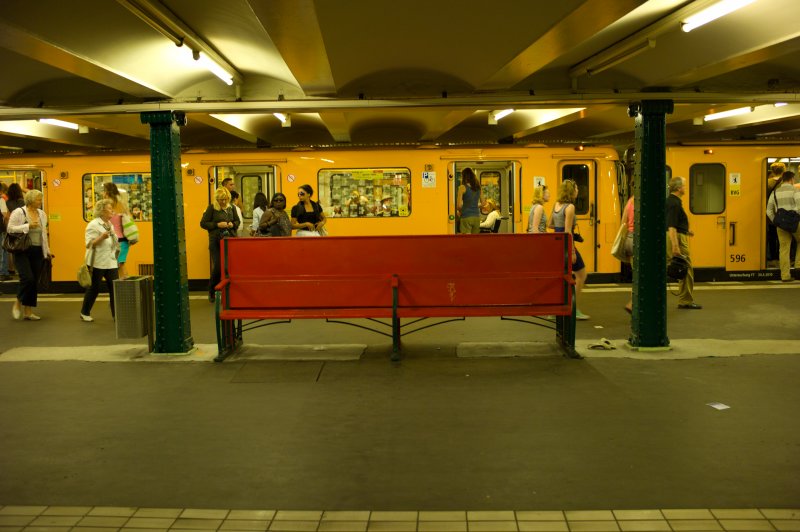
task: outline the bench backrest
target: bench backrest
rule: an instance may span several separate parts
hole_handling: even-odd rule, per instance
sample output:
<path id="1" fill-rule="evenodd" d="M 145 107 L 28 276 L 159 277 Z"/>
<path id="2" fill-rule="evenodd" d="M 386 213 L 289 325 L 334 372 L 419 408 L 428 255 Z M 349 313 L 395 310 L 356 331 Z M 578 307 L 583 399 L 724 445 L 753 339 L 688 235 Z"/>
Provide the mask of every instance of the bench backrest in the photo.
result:
<path id="1" fill-rule="evenodd" d="M 545 234 L 445 235 L 303 238 L 230 238 L 222 241 L 223 278 L 232 280 L 226 292 L 226 307 L 231 309 L 266 308 L 343 308 L 392 307 L 391 282 L 395 275 L 399 282 L 399 307 L 491 306 L 528 305 L 571 305 L 571 266 L 568 236 L 562 233 Z"/>

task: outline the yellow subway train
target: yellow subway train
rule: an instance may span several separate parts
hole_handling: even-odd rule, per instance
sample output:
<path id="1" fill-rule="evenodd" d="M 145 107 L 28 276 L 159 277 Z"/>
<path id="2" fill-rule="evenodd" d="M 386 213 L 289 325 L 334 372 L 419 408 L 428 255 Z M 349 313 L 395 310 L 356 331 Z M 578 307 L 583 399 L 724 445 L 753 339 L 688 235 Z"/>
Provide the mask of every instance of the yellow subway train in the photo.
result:
<path id="1" fill-rule="evenodd" d="M 578 244 L 593 280 L 615 280 L 620 276 L 620 263 L 609 254 L 628 192 L 630 165 L 612 146 L 543 146 L 529 147 L 500 145 L 487 147 L 331 149 L 288 151 L 185 152 L 182 156 L 182 182 L 188 276 L 193 282 L 209 278 L 207 233 L 198 224 L 214 189 L 225 177 L 231 177 L 243 199 L 244 235 L 248 232 L 255 193 L 284 192 L 292 206 L 298 185 L 310 184 L 327 215 L 329 235 L 455 234 L 456 230 L 455 194 L 463 167 L 475 168 L 485 197 L 496 199 L 502 214 L 501 233 L 518 233 L 526 231 L 533 188 L 541 183 L 555 190 L 562 179 L 574 179 L 581 189 L 576 205 L 578 225 L 584 241 Z M 694 237 L 691 243 L 694 263 L 700 280 L 755 279 L 777 278 L 777 265 L 767 251 L 766 184 L 769 165 L 779 159 L 795 172 L 800 161 L 800 147 L 787 145 L 733 146 L 671 146 L 667 148 L 668 176 L 686 176 L 689 190 L 684 200 Z M 75 283 L 75 273 L 83 258 L 83 231 L 105 182 L 113 182 L 127 193 L 129 206 L 139 227 L 140 239 L 127 256 L 129 274 L 152 272 L 153 253 L 151 180 L 149 153 L 89 155 L 0 155 L 0 181 L 42 190 L 49 223 L 54 282 Z M 476 246 L 475 264 L 467 267 L 480 268 L 480 245 Z"/>

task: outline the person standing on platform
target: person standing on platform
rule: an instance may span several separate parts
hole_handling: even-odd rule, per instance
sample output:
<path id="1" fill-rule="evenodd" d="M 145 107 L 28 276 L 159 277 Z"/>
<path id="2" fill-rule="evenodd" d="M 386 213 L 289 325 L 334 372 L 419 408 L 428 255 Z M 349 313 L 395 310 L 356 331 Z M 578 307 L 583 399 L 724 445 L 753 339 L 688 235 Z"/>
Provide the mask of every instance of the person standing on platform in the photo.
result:
<path id="1" fill-rule="evenodd" d="M 24 193 L 20 185 L 16 183 L 13 183 L 7 187 L 5 200 L 6 202 L 5 224 L 7 233 L 11 213 L 20 207 L 24 206 Z M 16 272 L 16 267 L 14 263 L 14 255 L 8 252 L 7 257 L 8 264 L 7 266 L 9 277 L 11 277 L 12 272 Z"/>
<path id="2" fill-rule="evenodd" d="M 208 291 L 210 303 L 215 301 L 215 286 L 219 284 L 221 275 L 220 252 L 220 242 L 221 238 L 235 236 L 240 223 L 235 210 L 230 206 L 230 193 L 227 188 L 221 187 L 216 190 L 213 203 L 208 206 L 201 219 L 200 226 L 208 232 L 211 269 Z"/>
<path id="3" fill-rule="evenodd" d="M 7 187 L 4 183 L 0 183 L 0 242 L 2 242 L 4 235 L 8 217 L 9 217 L 6 201 L 6 193 Z M 0 246 L 0 281 L 10 280 L 9 269 L 9 255 L 7 251 Z"/>
<path id="4" fill-rule="evenodd" d="M 549 190 L 545 185 L 534 187 L 531 211 L 530 209 L 527 233 L 547 233 L 547 218 L 544 205 L 550 198 L 550 194 Z"/>
<path id="5" fill-rule="evenodd" d="M 685 179 L 681 177 L 675 177 L 669 180 L 669 195 L 666 202 L 666 214 L 668 258 L 680 255 L 684 257 L 688 264 L 688 270 L 685 278 L 679 281 L 678 304 L 678 309 L 702 309 L 702 306 L 694 302 L 693 295 L 694 280 L 688 238 L 694 234 L 689 230 L 688 217 L 683 207 L 681 198 L 685 195 Z"/>
<path id="6" fill-rule="evenodd" d="M 259 227 L 259 222 L 264 213 L 269 207 L 266 195 L 262 192 L 257 192 L 254 197 L 254 201 L 252 213 L 252 222 L 250 228 L 250 236 L 260 236 Z"/>
<path id="7" fill-rule="evenodd" d="M 111 226 L 113 227 L 117 242 L 119 242 L 120 252 L 117 260 L 118 266 L 117 270 L 119 279 L 123 279 L 127 278 L 127 273 L 125 265 L 130 247 L 128 239 L 124 236 L 123 225 L 123 216 L 130 217 L 127 201 L 114 182 L 108 182 L 104 184 L 104 198 L 111 200 L 113 214 L 110 220 Z"/>
<path id="8" fill-rule="evenodd" d="M 296 230 L 295 236 L 305 237 L 314 236 L 323 236 L 326 218 L 322 208 L 319 204 L 311 199 L 314 192 L 312 187 L 307 184 L 303 184 L 298 189 L 298 203 L 291 210 L 291 219 L 292 229 Z"/>
<path id="9" fill-rule="evenodd" d="M 94 219 L 87 224 L 84 237 L 86 251 L 85 260 L 91 267 L 91 286 L 86 290 L 80 313 L 80 319 L 84 322 L 90 322 L 94 321 L 91 315 L 92 308 L 100 291 L 100 282 L 104 280 L 109 293 L 112 320 L 115 316 L 113 283 L 118 277 L 117 251 L 119 247 L 115 229 L 110 222 L 114 215 L 113 206 L 113 201 L 109 199 L 102 199 L 94 205 Z"/>
<path id="10" fill-rule="evenodd" d="M 28 234 L 30 241 L 30 245 L 27 250 L 14 253 L 14 259 L 20 279 L 17 296 L 12 309 L 12 316 L 16 319 L 24 318 L 26 320 L 39 321 L 40 317 L 33 313 L 33 308 L 37 307 L 38 289 L 38 282 L 45 260 L 53 257 L 50 253 L 47 231 L 47 216 L 41 208 L 43 196 L 42 192 L 38 190 L 31 190 L 25 194 L 23 207 L 17 208 L 10 214 L 7 232 L 17 234 Z"/>
<path id="11" fill-rule="evenodd" d="M 239 228 L 237 230 L 237 236 L 241 236 L 243 229 L 243 223 L 242 225 L 243 218 L 243 214 L 241 208 L 241 202 L 240 195 L 234 190 L 230 191 L 231 197 L 231 203 L 232 207 L 236 210 L 237 215 L 240 222 Z"/>
<path id="12" fill-rule="evenodd" d="M 480 185 L 475 173 L 471 168 L 467 167 L 462 170 L 461 177 L 461 184 L 458 188 L 457 195 L 457 212 L 460 218 L 459 225 L 459 232 L 463 234 L 476 234 L 480 233 L 480 206 L 483 202 Z"/>
<path id="13" fill-rule="evenodd" d="M 782 176 L 781 182 L 774 190 L 768 201 L 767 210 L 767 215 L 772 223 L 779 208 L 800 213 L 800 190 L 794 187 L 795 173 L 786 171 Z M 792 282 L 790 252 L 793 241 L 800 243 L 800 225 L 793 233 L 780 227 L 776 226 L 779 243 L 779 260 L 782 282 Z M 795 270 L 800 272 L 800 252 L 795 255 Z"/>
<path id="14" fill-rule="evenodd" d="M 550 223 L 555 232 L 567 232 L 574 235 L 576 220 L 574 203 L 578 196 L 579 190 L 577 185 L 574 181 L 567 179 L 562 182 L 559 188 L 557 199 L 551 216 Z M 576 248 L 573 237 L 572 248 L 572 268 L 576 283 L 575 284 L 576 311 L 575 316 L 577 320 L 587 320 L 591 317 L 583 313 L 577 307 L 577 301 L 588 276 L 585 264 L 580 253 Z"/>
<path id="15" fill-rule="evenodd" d="M 624 209 L 621 224 L 627 226 L 627 233 L 624 245 L 625 254 L 632 268 L 633 264 L 633 256 L 634 234 L 635 229 L 634 220 L 634 198 L 633 191 L 631 191 L 631 195 Z M 632 313 L 632 292 L 631 297 L 625 306 L 625 310 L 629 313 Z"/>
<path id="16" fill-rule="evenodd" d="M 779 259 L 779 248 L 777 232 L 777 228 L 768 217 L 767 222 L 767 233 L 766 237 L 767 243 L 766 254 L 767 268 L 773 267 Z M 770 165 L 769 174 L 767 181 L 767 186 L 766 195 L 768 202 L 774 189 L 781 184 L 783 173 L 787 170 L 784 163 L 776 161 Z"/>

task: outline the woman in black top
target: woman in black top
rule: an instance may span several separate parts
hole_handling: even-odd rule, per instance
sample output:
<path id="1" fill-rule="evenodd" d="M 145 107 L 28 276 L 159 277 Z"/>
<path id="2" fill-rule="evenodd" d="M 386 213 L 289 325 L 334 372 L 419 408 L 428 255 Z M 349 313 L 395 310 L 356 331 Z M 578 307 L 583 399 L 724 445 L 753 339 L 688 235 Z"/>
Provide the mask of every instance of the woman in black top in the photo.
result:
<path id="1" fill-rule="evenodd" d="M 220 187 L 215 192 L 214 201 L 205 211 L 200 223 L 201 227 L 209 232 L 209 248 L 211 263 L 211 275 L 209 283 L 209 301 L 214 302 L 215 287 L 220 281 L 221 274 L 220 265 L 220 242 L 222 238 L 236 236 L 237 230 L 241 222 L 235 210 L 230 204 L 230 193 L 226 188 Z"/>
<path id="2" fill-rule="evenodd" d="M 320 236 L 324 231 L 324 226 L 326 222 L 326 218 L 321 207 L 318 203 L 311 200 L 314 191 L 310 185 L 304 184 L 299 187 L 298 192 L 298 203 L 291 209 L 291 217 L 292 229 L 297 230 L 296 236 Z"/>

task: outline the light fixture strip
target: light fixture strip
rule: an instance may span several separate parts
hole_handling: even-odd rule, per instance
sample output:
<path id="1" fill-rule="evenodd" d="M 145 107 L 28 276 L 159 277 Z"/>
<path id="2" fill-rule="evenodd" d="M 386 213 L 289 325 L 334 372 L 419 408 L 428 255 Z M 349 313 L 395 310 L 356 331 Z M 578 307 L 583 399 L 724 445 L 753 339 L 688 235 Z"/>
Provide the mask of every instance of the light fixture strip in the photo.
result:
<path id="1" fill-rule="evenodd" d="M 280 123 L 285 123 L 287 118 L 285 114 L 276 112 L 277 113 L 273 113 L 273 117 L 274 116 L 282 122 Z"/>
<path id="2" fill-rule="evenodd" d="M 514 109 L 504 109 L 506 110 L 496 111 L 494 114 L 495 120 L 499 120 L 509 115 L 514 112 Z"/>
<path id="3" fill-rule="evenodd" d="M 233 85 L 233 75 L 209 57 L 204 52 L 199 52 L 198 57 L 198 62 L 218 77 L 228 85 Z"/>
<path id="4" fill-rule="evenodd" d="M 705 115 L 704 120 L 709 121 L 745 114 L 752 112 L 753 108 L 751 107 L 744 107 L 721 112 Z"/>
<path id="5" fill-rule="evenodd" d="M 57 119 L 43 118 L 38 120 L 41 123 L 70 129 L 75 130 L 79 130 L 80 125 L 73 123 Z"/>
<path id="6" fill-rule="evenodd" d="M 681 27 L 684 32 L 689 32 L 712 21 L 729 14 L 755 1 L 756 0 L 723 0 L 691 16 L 687 17 Z"/>

